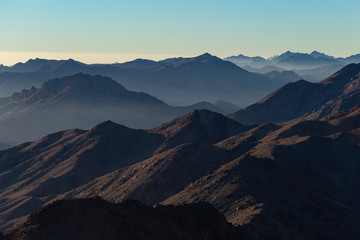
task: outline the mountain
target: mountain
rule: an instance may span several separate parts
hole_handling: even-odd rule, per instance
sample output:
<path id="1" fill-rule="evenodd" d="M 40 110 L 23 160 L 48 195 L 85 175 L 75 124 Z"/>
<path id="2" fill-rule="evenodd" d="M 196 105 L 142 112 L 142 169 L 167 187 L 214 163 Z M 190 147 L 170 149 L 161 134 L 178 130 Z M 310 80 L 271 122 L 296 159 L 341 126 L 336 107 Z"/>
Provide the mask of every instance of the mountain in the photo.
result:
<path id="1" fill-rule="evenodd" d="M 279 164 L 295 172 L 300 173 L 317 181 L 317 182 L 329 184 L 333 187 L 339 187 L 347 190 L 348 195 L 352 195 L 354 200 L 359 204 L 358 199 L 360 192 L 352 188 L 360 184 L 359 176 L 355 169 L 359 169 L 359 162 L 356 160 L 359 153 L 360 106 L 351 109 L 332 114 L 318 120 L 304 120 L 278 126 L 273 124 L 266 124 L 234 136 L 215 145 L 236 152 L 243 153 L 245 149 L 251 148 L 251 154 L 257 157 L 274 159 Z"/>
<path id="2" fill-rule="evenodd" d="M 303 78 L 294 72 L 292 71 L 284 71 L 280 72 L 276 71 L 272 71 L 265 74 L 263 75 L 267 76 L 272 79 L 280 79 L 284 81 L 284 83 L 291 81 L 291 82 L 296 81 L 301 79 Z"/>
<path id="3" fill-rule="evenodd" d="M 252 157 L 246 157 L 237 159 L 202 178 L 187 187 L 182 191 L 166 200 L 161 204 L 177 204 L 189 202 L 207 201 L 222 210 L 229 221 L 246 229 L 254 239 L 352 239 L 356 236 L 355 229 L 359 223 L 356 212 L 326 196 L 320 187 L 309 187 L 306 182 L 299 180 L 270 159 L 260 159 Z"/>
<path id="4" fill-rule="evenodd" d="M 317 82 L 335 73 L 346 65 L 353 63 L 360 63 L 360 54 L 354 55 L 344 58 L 338 58 L 316 51 L 311 52 L 310 54 L 306 53 L 293 52 L 287 51 L 288 52 L 265 59 L 260 57 L 251 58 L 240 54 L 238 57 L 234 56 L 226 58 L 225 59 L 251 72 L 265 74 L 275 71 L 281 72 L 287 70 L 292 71 L 301 76 L 301 78 L 313 82 Z M 259 58 L 262 59 L 263 65 L 259 65 L 254 60 Z"/>
<path id="5" fill-rule="evenodd" d="M 333 113 L 351 108 L 359 104 L 360 80 L 360 64 L 350 64 L 328 78 L 318 83 L 312 83 L 302 80 L 292 83 L 287 84 L 256 103 L 236 112 L 230 116 L 243 124 L 259 124 L 269 122 L 275 123 L 278 122 L 284 122 L 296 119 L 318 119 Z"/>
<path id="6" fill-rule="evenodd" d="M 110 122 L 105 122 L 88 131 L 70 130 L 56 133 L 32 143 L 28 143 L 0 152 L 0 221 L 2 230 L 23 221 L 37 229 L 40 225 L 35 221 L 26 220 L 28 214 L 53 200 L 67 198 L 79 198 L 100 196 L 106 200 L 118 203 L 130 198 L 140 200 L 150 205 L 196 203 L 205 201 L 214 205 L 232 224 L 239 226 L 244 239 L 355 239 L 359 234 L 358 226 L 360 177 L 357 170 L 360 166 L 357 160 L 360 153 L 360 107 L 355 108 L 331 114 L 318 120 L 304 120 L 281 125 L 269 124 L 246 127 L 225 116 L 205 110 L 197 110 L 150 130 L 135 130 Z M 3 233 L 8 236 L 16 232 L 28 233 L 19 225 Z M 323 84 L 339 84 L 338 80 L 328 78 Z M 44 221 L 51 218 L 60 214 L 44 215 Z M 56 226 L 69 227 L 63 222 L 57 222 Z M 101 227 L 105 217 L 99 216 Z M 94 204 L 90 209 L 97 209 Z"/>
<path id="7" fill-rule="evenodd" d="M 217 169 L 231 160 L 232 154 L 221 148 L 211 146 L 195 144 L 182 144 L 162 153 L 154 156 L 146 160 L 95 179 L 61 196 L 61 198 L 82 197 L 80 198 L 89 197 L 100 196 L 114 202 L 120 202 L 126 199 L 137 199 L 147 204 L 152 205 L 163 201 L 182 190 L 191 183 Z"/>
<path id="8" fill-rule="evenodd" d="M 17 64 L 12 67 L 3 67 L 0 73 L 0 96 L 8 96 L 23 89 L 28 89 L 33 86 L 40 87 L 42 83 L 49 79 L 62 77 L 80 73 L 80 72 L 93 75 L 99 74 L 110 77 L 130 90 L 145 92 L 163 100 L 168 104 L 177 105 L 188 105 L 203 101 L 211 102 L 218 98 L 244 106 L 269 93 L 284 84 L 283 79 L 270 79 L 265 75 L 251 73 L 239 67 L 232 63 L 206 53 L 206 54 L 191 58 L 176 58 L 166 59 L 158 62 L 141 59 L 120 64 L 93 64 L 89 65 L 81 63 L 71 59 L 67 60 L 51 60 L 37 59 L 22 63 Z"/>
<path id="9" fill-rule="evenodd" d="M 0 212 L 0 224 L 2 228 L 10 226 L 24 219 L 25 216 L 50 201 L 85 184 L 108 174 L 115 174 L 119 171 L 130 176 L 141 172 L 145 173 L 142 177 L 134 176 L 132 189 L 135 189 L 136 178 L 143 179 L 153 174 L 161 176 L 159 171 L 163 171 L 165 177 L 172 173 L 162 169 L 162 165 L 172 167 L 175 174 L 177 168 L 179 173 L 184 173 L 182 177 L 175 175 L 173 186 L 180 187 L 186 185 L 191 181 L 224 163 L 227 155 L 226 151 L 215 147 L 209 146 L 251 128 L 242 125 L 220 114 L 204 110 L 197 110 L 151 130 L 136 130 L 108 121 L 98 125 L 89 131 L 79 130 L 68 130 L 49 135 L 37 141 L 20 145 L 0 152 L 0 208 L 4 210 Z M 189 166 L 182 166 L 183 157 L 189 158 Z M 162 191 L 166 197 L 175 190 Z M 143 161 L 149 162 L 148 167 L 143 164 L 135 165 Z M 198 158 L 201 154 L 207 154 L 202 158 Z M 156 183 L 155 178 L 148 183 Z M 159 182 L 164 178 L 158 177 Z M 193 171 L 192 176 L 188 171 Z M 119 186 L 118 191 L 122 190 Z"/>
<path id="10" fill-rule="evenodd" d="M 356 54 L 345 58 L 340 58 L 343 62 L 347 64 L 356 63 L 360 63 L 360 54 Z"/>
<path id="11" fill-rule="evenodd" d="M 297 69 L 312 68 L 319 67 L 331 64 L 339 64 L 340 62 L 334 59 L 329 58 L 325 57 L 316 57 L 316 58 L 311 55 L 299 53 L 297 53 L 293 55 L 281 60 L 278 60 L 277 63 L 280 66 L 289 69 Z"/>
<path id="12" fill-rule="evenodd" d="M 307 80 L 311 82 L 317 82 L 326 78 L 340 70 L 345 66 L 342 64 L 329 64 L 331 65 L 322 66 L 322 67 L 306 69 L 294 70 L 294 72 L 300 76 L 302 76 L 302 78 Z"/>
<path id="13" fill-rule="evenodd" d="M 246 70 L 250 72 L 257 73 L 266 74 L 270 72 L 282 72 L 287 70 L 284 68 L 277 67 L 273 65 L 270 65 L 259 68 L 252 67 L 252 66 L 247 65 L 243 67 Z"/>
<path id="14" fill-rule="evenodd" d="M 239 110 L 239 107 L 234 104 L 227 102 L 223 100 L 217 100 L 211 103 L 213 104 L 213 105 L 218 108 L 224 111 L 225 115 L 227 113 L 229 114 L 238 110 Z"/>
<path id="15" fill-rule="evenodd" d="M 359 143 L 360 115 L 360 107 L 339 113 L 318 121 L 303 121 L 282 126 L 266 124 L 234 136 L 215 145 L 237 154 L 241 156 L 189 185 L 182 191 L 165 200 L 161 204 L 177 204 L 207 201 L 220 209 L 231 223 L 242 226 L 256 239 L 355 239 L 357 234 L 359 201 L 359 190 L 360 178 L 357 171 L 360 166 L 357 157 L 360 153 Z"/>
<path id="16" fill-rule="evenodd" d="M 237 56 L 233 56 L 225 58 L 224 60 L 232 62 L 237 65 L 241 67 L 244 67 L 250 65 L 257 68 L 261 68 L 272 64 L 272 63 L 264 58 L 258 56 L 256 57 L 250 57 L 240 54 Z"/>
<path id="17" fill-rule="evenodd" d="M 153 208 L 134 200 L 129 200 L 119 204 L 113 204 L 98 198 L 84 199 L 63 200 L 54 202 L 38 210 L 32 214 L 21 224 L 13 228 L 2 233 L 1 239 L 26 239 L 30 240 L 81 239 L 97 240 L 104 239 L 124 239 L 128 240 L 149 239 L 154 239 L 158 240 L 163 239 L 188 239 L 194 240 L 198 239 L 221 240 L 241 239 L 243 237 L 239 228 L 234 227 L 226 222 L 226 220 L 215 208 L 208 204 L 204 203 L 191 204 L 179 206 L 160 206 Z"/>
<path id="18" fill-rule="evenodd" d="M 310 53 L 310 57 L 311 56 L 315 58 L 322 58 L 331 59 L 335 59 L 335 57 L 327 55 L 328 54 L 321 53 L 317 51 L 314 51 Z"/>
<path id="19" fill-rule="evenodd" d="M 76 75 L 48 80 L 38 89 L 33 87 L 29 90 L 24 90 L 9 97 L 0 99 L 0 138 L 4 144 L 14 145 L 19 143 L 36 139 L 50 133 L 61 130 L 74 128 L 89 129 L 99 123 L 107 120 L 111 120 L 131 127 L 140 128 L 151 128 L 195 109 L 204 108 L 224 113 L 231 113 L 221 109 L 210 103 L 204 102 L 182 107 L 172 107 L 157 99 L 145 93 L 129 91 L 112 79 L 98 75 L 94 76 L 83 74 L 76 74 Z"/>
<path id="20" fill-rule="evenodd" d="M 239 124 L 239 123 L 220 114 L 215 114 L 212 112 L 205 110 L 201 111 L 195 111 L 168 122 L 153 129 L 149 130 L 149 132 L 166 136 L 166 140 L 160 149 L 169 149 L 184 143 L 190 143 L 213 144 L 220 141 L 220 139 L 225 139 L 239 132 L 246 131 L 254 126 L 246 126 Z"/>

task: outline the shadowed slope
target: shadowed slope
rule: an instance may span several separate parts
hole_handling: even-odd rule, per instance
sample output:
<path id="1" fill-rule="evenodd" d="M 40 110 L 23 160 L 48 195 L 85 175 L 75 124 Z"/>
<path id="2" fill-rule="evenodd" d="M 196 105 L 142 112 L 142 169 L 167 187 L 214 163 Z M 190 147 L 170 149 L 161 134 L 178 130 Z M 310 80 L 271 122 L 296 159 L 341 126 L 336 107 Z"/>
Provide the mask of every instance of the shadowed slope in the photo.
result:
<path id="1" fill-rule="evenodd" d="M 220 240 L 241 239 L 240 230 L 227 223 L 224 217 L 219 213 L 209 204 L 202 203 L 178 206 L 161 206 L 154 208 L 149 207 L 137 201 L 129 200 L 120 204 L 113 204 L 105 201 L 99 198 L 91 199 L 78 199 L 57 201 L 38 210 L 29 216 L 25 222 L 11 229 L 4 232 L 0 239 L 9 240 L 27 240 L 84 239 L 94 240 L 111 239 L 117 239 L 136 240 L 141 239 L 152 240 L 168 239 L 195 240 L 199 239 Z"/>
<path id="2" fill-rule="evenodd" d="M 136 199 L 148 204 L 152 205 L 160 202 L 184 189 L 187 185 L 210 172 L 215 170 L 232 159 L 233 155 L 223 149 L 209 146 L 194 144 L 185 144 L 171 149 L 139 163 L 126 168 L 121 169 L 94 180 L 66 194 L 65 197 L 83 197 L 100 196 L 110 201 L 118 202 L 130 198 Z"/>
<path id="3" fill-rule="evenodd" d="M 352 239 L 356 236 L 355 227 L 360 223 L 354 210 L 324 195 L 325 190 L 315 184 L 308 186 L 305 181 L 295 175 L 291 174 L 269 159 L 260 159 L 248 156 L 243 158 L 237 159 L 190 185 L 186 189 L 163 202 L 165 204 L 174 204 L 206 201 L 212 204 L 224 214 L 231 223 L 238 225 L 242 225 L 254 239 L 339 239 Z"/>

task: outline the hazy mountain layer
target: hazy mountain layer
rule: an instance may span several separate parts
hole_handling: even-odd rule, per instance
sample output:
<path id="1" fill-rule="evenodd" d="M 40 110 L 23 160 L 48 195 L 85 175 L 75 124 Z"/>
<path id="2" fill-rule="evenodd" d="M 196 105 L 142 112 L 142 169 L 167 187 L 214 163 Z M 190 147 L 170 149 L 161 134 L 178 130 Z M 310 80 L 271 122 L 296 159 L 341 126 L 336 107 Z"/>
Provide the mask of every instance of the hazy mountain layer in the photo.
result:
<path id="1" fill-rule="evenodd" d="M 360 54 L 359 54 L 344 58 L 337 58 L 315 51 L 309 54 L 305 53 L 297 53 L 288 51 L 280 55 L 271 57 L 267 59 L 260 57 L 248 57 L 241 54 L 237 56 L 232 56 L 224 59 L 232 62 L 237 65 L 244 68 L 250 72 L 266 74 L 275 71 L 279 74 L 286 70 L 292 71 L 301 76 L 302 79 L 313 82 L 317 82 L 331 75 L 346 65 L 353 63 L 360 63 Z M 299 78 L 294 80 L 299 80 Z"/>
<path id="2" fill-rule="evenodd" d="M 101 122 L 109 120 L 136 128 L 151 128 L 195 109 L 202 109 L 204 108 L 224 113 L 230 113 L 230 111 L 223 110 L 210 103 L 203 102 L 184 107 L 172 107 L 157 99 L 145 93 L 129 91 L 116 82 L 109 78 L 98 75 L 94 76 L 83 74 L 77 74 L 72 76 L 47 80 L 39 89 L 33 88 L 14 94 L 10 97 L 0 99 L 0 139 L 5 144 L 13 145 L 36 139 L 50 133 L 61 130 L 74 128 L 89 129 Z"/>
<path id="3" fill-rule="evenodd" d="M 187 105 L 202 101 L 207 101 L 211 102 L 219 99 L 231 102 L 243 107 L 255 101 L 279 87 L 285 83 L 296 79 L 270 78 L 264 75 L 251 73 L 229 62 L 208 54 L 204 54 L 200 56 L 192 58 L 174 58 L 156 62 L 154 61 L 140 59 L 130 62 L 119 64 L 95 64 L 89 65 L 78 62 L 71 59 L 58 61 L 54 60 L 49 60 L 37 59 L 22 63 L 17 64 L 12 67 L 4 67 L 0 68 L 0 94 L 3 96 L 10 96 L 13 92 L 31 88 L 32 86 L 39 87 L 42 83 L 51 78 L 73 75 L 81 72 L 94 75 L 99 74 L 110 77 L 130 90 L 146 92 L 165 101 L 166 103 L 174 105 Z"/>

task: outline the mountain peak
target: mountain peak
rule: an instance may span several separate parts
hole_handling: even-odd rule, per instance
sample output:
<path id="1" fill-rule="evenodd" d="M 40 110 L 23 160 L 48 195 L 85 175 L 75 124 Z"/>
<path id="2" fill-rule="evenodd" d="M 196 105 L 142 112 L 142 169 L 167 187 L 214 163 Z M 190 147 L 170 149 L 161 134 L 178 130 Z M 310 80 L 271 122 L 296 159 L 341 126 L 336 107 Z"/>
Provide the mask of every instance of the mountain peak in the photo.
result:
<path id="1" fill-rule="evenodd" d="M 195 59 L 200 60 L 218 60 L 222 61 L 221 59 L 215 56 L 208 53 L 205 53 L 196 57 L 195 58 Z"/>
<path id="2" fill-rule="evenodd" d="M 207 52 L 203 54 L 198 56 L 199 58 L 203 58 L 214 57 L 212 55 Z"/>
<path id="3" fill-rule="evenodd" d="M 56 78 L 48 80 L 42 85 L 40 89 L 48 91 L 61 91 L 61 89 L 69 91 L 70 90 L 75 90 L 83 92 L 88 91 L 99 91 L 102 89 L 106 89 L 112 92 L 112 91 L 116 90 L 127 91 L 124 87 L 110 78 L 99 75 L 92 76 L 92 75 L 82 73 L 78 73 L 71 76 L 64 77 L 60 78 Z"/>
<path id="4" fill-rule="evenodd" d="M 163 149 L 168 149 L 177 145 L 181 142 L 185 142 L 192 143 L 199 142 L 213 144 L 218 142 L 226 138 L 247 130 L 252 127 L 244 126 L 234 120 L 217 113 L 203 109 L 198 109 L 182 116 L 151 130 L 152 133 L 162 134 L 167 137 L 167 144 Z"/>
<path id="5" fill-rule="evenodd" d="M 122 131 L 120 132 L 126 131 L 130 131 L 131 129 L 120 124 L 115 123 L 110 120 L 108 120 L 106 121 L 101 123 L 97 125 L 89 131 L 89 135 L 106 135 L 117 132 Z"/>

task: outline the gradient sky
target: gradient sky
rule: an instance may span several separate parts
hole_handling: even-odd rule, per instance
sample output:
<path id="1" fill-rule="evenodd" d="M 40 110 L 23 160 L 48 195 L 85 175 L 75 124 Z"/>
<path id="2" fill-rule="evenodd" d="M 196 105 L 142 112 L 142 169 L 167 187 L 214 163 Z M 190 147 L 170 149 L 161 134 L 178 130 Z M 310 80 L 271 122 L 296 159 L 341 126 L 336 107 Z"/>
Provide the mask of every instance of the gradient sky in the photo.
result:
<path id="1" fill-rule="evenodd" d="M 175 56 L 193 56 L 207 52 L 222 57 L 241 53 L 250 56 L 260 55 L 266 57 L 281 53 L 287 50 L 305 52 L 316 50 L 337 56 L 344 56 L 360 53 L 360 33 L 359 29 L 360 19 L 360 0 L 248 0 L 124 0 L 0 0 L 0 18 L 1 24 L 0 47 L 0 63 L 9 64 L 35 57 L 54 58 L 72 58 L 86 62 L 121 62 L 139 57 L 157 59 Z"/>

